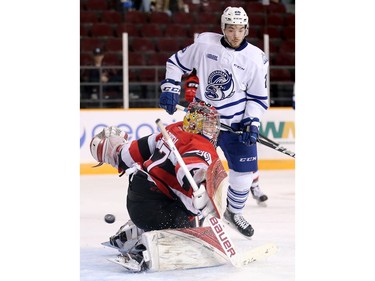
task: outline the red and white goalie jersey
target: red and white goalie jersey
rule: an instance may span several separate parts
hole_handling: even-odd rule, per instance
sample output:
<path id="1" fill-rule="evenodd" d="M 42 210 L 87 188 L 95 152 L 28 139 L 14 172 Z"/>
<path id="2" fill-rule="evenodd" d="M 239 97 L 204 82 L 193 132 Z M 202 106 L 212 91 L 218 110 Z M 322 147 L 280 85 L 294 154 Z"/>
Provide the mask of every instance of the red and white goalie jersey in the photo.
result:
<path id="1" fill-rule="evenodd" d="M 163 194 L 172 199 L 179 198 L 188 210 L 197 215 L 198 210 L 194 207 L 192 202 L 193 190 L 174 154 L 163 137 L 161 133 L 147 136 L 124 145 L 121 154 L 120 168 L 125 170 L 136 163 L 141 166 L 143 170 L 147 172 Z M 219 158 L 214 145 L 205 137 L 201 135 L 185 132 L 183 129 L 183 122 L 177 122 L 166 127 L 167 131 L 188 168 L 198 186 L 205 181 L 206 176 L 206 172 L 210 164 Z"/>

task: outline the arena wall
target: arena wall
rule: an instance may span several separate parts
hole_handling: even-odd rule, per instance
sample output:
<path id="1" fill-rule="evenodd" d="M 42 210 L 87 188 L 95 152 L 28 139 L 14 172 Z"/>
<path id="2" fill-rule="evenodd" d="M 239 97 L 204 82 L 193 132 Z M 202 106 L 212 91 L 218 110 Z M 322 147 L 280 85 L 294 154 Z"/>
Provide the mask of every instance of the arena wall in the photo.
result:
<path id="1" fill-rule="evenodd" d="M 97 164 L 90 154 L 89 147 L 90 141 L 93 136 L 101 131 L 105 126 L 117 126 L 127 132 L 129 136 L 129 140 L 137 139 L 148 134 L 154 133 L 158 131 L 155 121 L 159 117 L 165 125 L 182 120 L 184 115 L 183 111 L 177 111 L 174 115 L 170 115 L 161 109 L 81 109 L 80 114 L 80 174 L 105 174 L 118 173 L 112 166 L 105 164 L 97 168 L 91 168 Z M 295 152 L 295 127 L 294 110 L 290 108 L 279 108 L 275 109 L 271 108 L 265 114 L 262 119 L 260 130 L 261 134 L 275 141 L 290 150 Z M 286 169 L 295 169 L 295 162 L 294 158 L 258 143 L 259 170 Z M 227 168 L 227 163 L 222 153 L 219 148 L 219 153 L 225 167 Z"/>

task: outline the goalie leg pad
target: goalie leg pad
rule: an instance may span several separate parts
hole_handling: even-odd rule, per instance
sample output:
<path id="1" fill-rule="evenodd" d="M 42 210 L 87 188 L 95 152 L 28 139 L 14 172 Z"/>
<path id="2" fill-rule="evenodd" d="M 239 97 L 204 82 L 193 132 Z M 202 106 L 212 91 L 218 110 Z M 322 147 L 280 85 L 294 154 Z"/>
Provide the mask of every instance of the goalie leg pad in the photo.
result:
<path id="1" fill-rule="evenodd" d="M 161 230 L 146 232 L 142 234 L 142 244 L 148 249 L 142 252 L 149 271 L 163 271 L 179 269 L 186 269 L 217 266 L 227 263 L 227 259 L 223 251 L 210 227 L 200 227 L 198 228 L 174 229 Z"/>
<path id="2" fill-rule="evenodd" d="M 227 178 L 227 174 L 224 168 L 220 159 L 215 160 L 208 168 L 206 175 L 207 175 L 206 182 L 206 188 L 208 195 L 211 199 L 216 210 L 217 216 L 219 219 L 223 211 L 223 207 L 226 203 L 225 198 L 227 196 L 223 196 L 223 193 L 226 188 L 226 181 L 223 180 Z"/>

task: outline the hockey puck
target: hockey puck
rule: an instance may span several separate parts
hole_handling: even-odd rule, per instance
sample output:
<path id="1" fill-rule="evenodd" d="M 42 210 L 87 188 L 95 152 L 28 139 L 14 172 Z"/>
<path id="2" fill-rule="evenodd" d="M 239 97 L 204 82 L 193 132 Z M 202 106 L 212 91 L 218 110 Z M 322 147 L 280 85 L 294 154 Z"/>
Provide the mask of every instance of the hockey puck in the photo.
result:
<path id="1" fill-rule="evenodd" d="M 106 214 L 104 218 L 105 222 L 110 224 L 115 222 L 115 216 L 111 214 Z"/>

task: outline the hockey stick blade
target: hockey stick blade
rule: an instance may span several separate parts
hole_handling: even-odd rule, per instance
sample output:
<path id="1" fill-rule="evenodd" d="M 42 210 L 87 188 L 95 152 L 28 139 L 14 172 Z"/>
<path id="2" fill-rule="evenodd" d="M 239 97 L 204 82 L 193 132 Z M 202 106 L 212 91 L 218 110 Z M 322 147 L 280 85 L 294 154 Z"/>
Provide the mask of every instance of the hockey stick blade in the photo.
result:
<path id="1" fill-rule="evenodd" d="M 251 263 L 258 260 L 262 260 L 272 256 L 277 253 L 278 249 L 277 245 L 273 243 L 268 243 L 263 245 L 262 245 L 248 251 L 240 254 L 235 260 L 235 263 L 236 267 L 241 267 L 246 266 Z"/>

